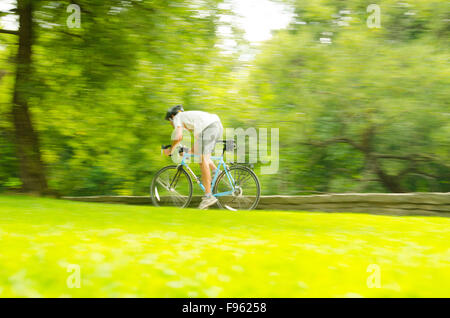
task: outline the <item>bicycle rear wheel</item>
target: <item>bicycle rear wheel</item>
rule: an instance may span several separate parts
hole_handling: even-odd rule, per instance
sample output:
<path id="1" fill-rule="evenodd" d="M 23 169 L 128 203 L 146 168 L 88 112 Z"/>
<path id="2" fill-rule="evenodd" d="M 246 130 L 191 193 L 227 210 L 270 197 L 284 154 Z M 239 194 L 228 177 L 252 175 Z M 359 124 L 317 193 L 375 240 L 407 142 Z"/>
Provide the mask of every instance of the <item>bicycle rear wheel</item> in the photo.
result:
<path id="1" fill-rule="evenodd" d="M 152 181 L 150 192 L 152 199 L 154 205 L 164 207 L 175 207 L 184 208 L 188 206 L 192 197 L 193 188 L 192 181 L 189 175 L 182 167 L 174 166 L 168 166 L 158 171 Z"/>
<path id="2" fill-rule="evenodd" d="M 216 194 L 231 192 L 229 194 L 217 196 L 218 201 L 217 203 L 220 208 L 233 211 L 242 210 L 251 210 L 256 208 L 259 202 L 260 196 L 260 183 L 255 173 L 249 168 L 244 166 L 236 165 L 229 168 L 229 172 L 234 180 L 234 189 L 225 171 L 222 171 L 217 180 L 214 186 L 213 193 Z"/>

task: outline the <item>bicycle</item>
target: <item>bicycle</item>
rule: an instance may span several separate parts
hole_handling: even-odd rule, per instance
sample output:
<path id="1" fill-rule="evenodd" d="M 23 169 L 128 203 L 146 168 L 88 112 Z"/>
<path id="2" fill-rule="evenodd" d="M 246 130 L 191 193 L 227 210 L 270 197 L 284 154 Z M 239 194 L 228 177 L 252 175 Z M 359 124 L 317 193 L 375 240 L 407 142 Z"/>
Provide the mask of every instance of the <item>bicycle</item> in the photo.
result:
<path id="1" fill-rule="evenodd" d="M 223 158 L 225 151 L 235 150 L 234 140 L 220 140 L 223 145 L 223 151 L 221 156 L 212 156 L 211 160 L 218 160 L 219 162 L 211 183 L 212 194 L 218 199 L 217 205 L 222 209 L 227 209 L 232 211 L 243 210 L 251 210 L 257 207 L 260 197 L 260 185 L 259 180 L 253 170 L 246 166 L 238 164 L 227 165 Z M 155 206 L 169 206 L 183 208 L 188 207 L 192 199 L 193 193 L 193 178 L 204 192 L 205 188 L 200 179 L 192 170 L 187 162 L 191 158 L 198 157 L 198 155 L 188 153 L 189 149 L 182 146 L 177 149 L 180 155 L 183 154 L 181 163 L 177 165 L 171 165 L 163 168 L 158 171 L 152 181 L 150 190 L 152 201 Z M 163 150 L 171 146 L 162 146 Z"/>

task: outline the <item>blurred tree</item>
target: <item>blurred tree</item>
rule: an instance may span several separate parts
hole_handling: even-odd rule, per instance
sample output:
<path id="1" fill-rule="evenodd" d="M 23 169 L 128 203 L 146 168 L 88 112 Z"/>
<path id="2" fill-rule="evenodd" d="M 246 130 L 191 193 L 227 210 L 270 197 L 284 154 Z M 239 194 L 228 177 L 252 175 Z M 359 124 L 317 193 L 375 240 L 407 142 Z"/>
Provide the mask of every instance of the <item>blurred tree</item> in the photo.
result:
<path id="1" fill-rule="evenodd" d="M 257 48 L 245 44 L 242 31 L 232 25 L 233 35 L 239 46 L 223 51 L 218 30 L 225 22 L 220 17 L 234 14 L 221 6 L 221 0 L 157 0 L 147 1 L 129 0 L 23 1 L 17 2 L 31 7 L 32 17 L 27 63 L 18 64 L 12 56 L 20 45 L 19 31 L 0 29 L 0 189 L 16 189 L 21 183 L 23 188 L 43 192 L 47 175 L 48 187 L 66 195 L 124 194 L 146 195 L 153 173 L 168 162 L 160 156 L 159 145 L 168 141 L 172 129 L 162 118 L 168 106 L 183 103 L 186 109 L 202 109 L 218 113 L 227 127 L 280 127 L 280 171 L 278 175 L 261 176 L 264 194 L 282 193 L 290 194 L 361 191 L 365 192 L 450 191 L 450 148 L 448 40 L 449 36 L 449 1 L 410 1 L 381 0 L 381 29 L 369 29 L 366 24 L 368 0 L 277 0 L 295 7 L 296 17 L 287 30 L 275 32 L 273 38 Z M 80 28 L 68 28 L 68 4 L 77 4 L 81 10 Z M 15 128 L 11 101 L 15 91 L 19 92 L 16 109 L 28 123 L 25 130 Z M 244 59 L 255 52 L 259 52 L 254 60 Z M 23 177 L 25 168 L 30 177 Z"/>
<path id="2" fill-rule="evenodd" d="M 30 0 L 18 0 L 16 13 L 19 15 L 19 31 L 4 30 L 0 31 L 1 33 L 18 34 L 18 49 L 16 61 L 16 71 L 12 111 L 12 115 L 14 127 L 16 152 L 19 159 L 20 174 L 22 182 L 22 189 L 27 192 L 43 193 L 47 192 L 47 183 L 45 171 L 41 156 L 38 136 L 34 128 L 29 109 L 28 103 L 30 87 L 33 80 L 32 67 L 33 19 L 33 2 Z"/>
<path id="3" fill-rule="evenodd" d="M 263 47 L 249 78 L 250 92 L 260 109 L 264 109 L 266 118 L 283 118 L 281 129 L 283 135 L 281 161 L 285 160 L 277 188 L 286 188 L 330 192 L 355 191 L 385 191 L 394 192 L 417 191 L 449 191 L 450 168 L 447 163 L 450 159 L 448 115 L 450 97 L 448 93 L 449 82 L 448 53 L 448 38 L 442 38 L 449 21 L 435 21 L 444 15 L 440 10 L 448 10 L 443 1 L 419 2 L 417 6 L 389 1 L 381 1 L 383 25 L 381 29 L 368 29 L 365 24 L 367 14 L 364 7 L 370 2 L 357 0 L 348 2 L 336 1 L 293 1 L 299 15 L 287 31 L 280 31 Z M 401 27 L 390 20 L 401 15 L 410 20 Z"/>
<path id="4" fill-rule="evenodd" d="M 209 0 L 192 2 L 183 0 L 129 1 L 36 1 L 32 2 L 33 40 L 29 45 L 33 52 L 31 65 L 20 74 L 27 74 L 23 81 L 28 88 L 22 99 L 30 110 L 28 127 L 37 126 L 32 135 L 40 134 L 42 157 L 47 166 L 50 187 L 62 193 L 83 194 L 128 193 L 145 189 L 153 171 L 163 162 L 159 155 L 159 145 L 170 137 L 170 127 L 162 120 L 165 110 L 172 104 L 183 103 L 188 107 L 204 108 L 208 105 L 201 101 L 208 99 L 209 81 L 220 90 L 220 82 L 231 69 L 231 56 L 222 58 L 216 35 L 220 14 L 230 13 L 219 8 L 220 0 Z M 69 4 L 77 4 L 81 10 L 81 28 L 69 28 L 67 24 L 68 13 L 66 9 Z M 15 45 L 8 40 L 17 32 L 3 30 L 4 42 L 9 48 Z M 18 146 L 18 154 L 26 160 L 37 160 Z M 38 137 L 26 139 L 34 141 L 35 153 L 39 153 Z M 24 190 L 31 188 L 28 179 L 21 177 Z M 2 82 L 2 91 L 6 94 L 10 80 Z M 37 169 L 35 164 L 32 169 L 44 176 L 45 168 Z M 0 181 L 4 186 L 14 176 L 12 172 L 9 177 Z M 19 133 L 25 133 L 24 129 L 15 129 Z"/>

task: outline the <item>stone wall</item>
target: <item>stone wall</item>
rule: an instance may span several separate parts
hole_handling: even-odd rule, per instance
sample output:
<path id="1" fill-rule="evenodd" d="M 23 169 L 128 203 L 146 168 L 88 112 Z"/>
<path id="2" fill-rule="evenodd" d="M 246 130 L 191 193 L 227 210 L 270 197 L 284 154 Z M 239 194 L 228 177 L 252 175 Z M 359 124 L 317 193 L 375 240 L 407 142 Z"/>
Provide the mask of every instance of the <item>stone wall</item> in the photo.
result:
<path id="1" fill-rule="evenodd" d="M 377 214 L 416 215 L 441 215 L 450 216 L 450 193 L 409 193 L 405 194 L 335 194 L 304 196 L 267 196 L 262 198 L 258 208 L 266 210 L 298 210 L 311 211 L 334 212 L 357 212 Z"/>
<path id="2" fill-rule="evenodd" d="M 372 194 L 356 194 L 333 194 L 301 196 L 262 196 L 257 209 L 260 210 L 279 210 L 302 211 L 364 213 L 394 215 L 423 215 L 450 216 L 450 193 L 416 193 L 394 194 L 384 194 L 380 193 Z M 151 198 L 147 197 L 125 196 L 93 196 L 91 197 L 65 197 L 65 199 L 87 202 L 119 203 L 123 204 L 146 205 L 152 205 Z M 197 196 L 193 198 L 190 207 L 197 207 L 201 198 Z"/>

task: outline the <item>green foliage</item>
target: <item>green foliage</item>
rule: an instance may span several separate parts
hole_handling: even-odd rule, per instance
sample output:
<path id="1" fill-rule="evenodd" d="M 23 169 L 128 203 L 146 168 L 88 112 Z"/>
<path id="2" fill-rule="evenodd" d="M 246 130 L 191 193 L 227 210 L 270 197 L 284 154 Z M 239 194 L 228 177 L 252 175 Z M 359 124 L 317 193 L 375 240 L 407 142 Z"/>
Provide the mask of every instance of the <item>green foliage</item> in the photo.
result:
<path id="1" fill-rule="evenodd" d="M 81 29 L 70 29 L 66 27 L 68 1 L 43 2 L 35 8 L 36 31 L 33 60 L 34 69 L 31 108 L 41 139 L 43 159 L 49 168 L 49 186 L 62 194 L 84 195 L 89 194 L 119 194 L 146 193 L 152 175 L 164 162 L 160 157 L 159 146 L 170 139 L 170 126 L 162 120 L 165 110 L 171 105 L 182 102 L 187 107 L 203 108 L 208 106 L 201 99 L 208 99 L 208 86 L 223 78 L 221 74 L 227 72 L 229 58 L 216 62 L 220 52 L 215 46 L 218 14 L 224 11 L 218 8 L 219 1 L 212 0 L 199 2 L 195 7 L 190 1 L 77 1 L 81 8 Z M 11 164 L 2 166 L 2 173 L 10 173 Z M 9 102 L 2 107 L 6 114 L 9 109 Z M 5 93 L 10 91 L 6 84 L 1 86 Z"/>
<path id="2" fill-rule="evenodd" d="M 66 25 L 68 1 L 36 2 L 34 17 L 33 73 L 29 79 L 32 117 L 40 137 L 43 160 L 47 166 L 50 187 L 62 195 L 119 194 L 146 195 L 153 173 L 169 162 L 160 156 L 159 146 L 168 142 L 172 128 L 162 120 L 166 108 L 182 102 L 186 109 L 206 110 L 219 114 L 225 127 L 280 128 L 280 174 L 260 176 L 264 194 L 294 194 L 319 192 L 450 191 L 449 63 L 449 2 L 444 0 L 401 2 L 390 0 L 378 1 L 381 8 L 381 29 L 369 29 L 366 25 L 368 0 L 339 1 L 335 0 L 281 1 L 293 6 L 297 15 L 287 30 L 276 32 L 273 38 L 259 47 L 255 60 L 244 62 L 238 59 L 246 46 L 241 30 L 233 28 L 240 48 L 230 55 L 221 53 L 217 31 L 222 14 L 233 14 L 219 7 L 220 0 L 196 1 L 177 0 L 135 1 L 74 1 L 81 6 L 81 29 L 69 29 Z M 15 66 L 13 55 L 17 48 L 14 34 L 0 34 L 0 190 L 18 188 L 20 184 L 9 115 L 11 106 Z M 319 38 L 330 38 L 331 44 L 322 44 Z"/>
<path id="3" fill-rule="evenodd" d="M 5 46 L 1 46 L 2 42 L 0 40 L 0 190 L 11 189 L 19 189 L 21 184 L 19 178 L 16 156 L 12 139 L 12 130 L 9 111 L 12 98 L 12 87 L 13 79 L 11 75 L 14 69 L 9 60 L 8 60 L 11 50 Z M 6 39 L 11 39 L 12 35 L 8 35 Z"/>
<path id="4" fill-rule="evenodd" d="M 248 85 L 256 107 L 264 111 L 262 117 L 278 123 L 282 136 L 281 170 L 276 187 L 296 194 L 298 190 L 332 192 L 369 191 L 449 191 L 450 165 L 450 135 L 448 130 L 450 71 L 448 60 L 448 37 L 442 37 L 449 23 L 442 20 L 442 10 L 448 10 L 448 1 L 422 1 L 414 5 L 385 1 L 379 3 L 382 9 L 382 29 L 368 29 L 365 23 L 367 1 L 346 1 L 345 6 L 339 1 L 295 1 L 299 20 L 308 24 L 292 24 L 289 30 L 280 31 L 264 45 L 251 70 Z M 329 38 L 331 44 L 320 43 L 319 38 Z M 339 25 L 338 21 L 347 21 L 349 25 Z M 336 19 L 330 21 L 331 12 Z"/>

